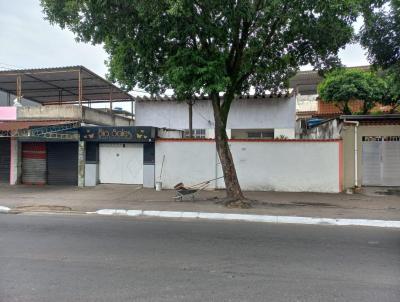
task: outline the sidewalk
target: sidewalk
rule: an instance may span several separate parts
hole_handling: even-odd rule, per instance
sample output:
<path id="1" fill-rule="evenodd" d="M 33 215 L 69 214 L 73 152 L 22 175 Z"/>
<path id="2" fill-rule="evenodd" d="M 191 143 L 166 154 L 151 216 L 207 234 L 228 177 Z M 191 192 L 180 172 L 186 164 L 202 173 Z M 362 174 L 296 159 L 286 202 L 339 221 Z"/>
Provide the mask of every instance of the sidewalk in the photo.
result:
<path id="1" fill-rule="evenodd" d="M 158 192 L 152 189 L 144 189 L 139 186 L 121 185 L 101 185 L 91 188 L 66 187 L 54 186 L 16 186 L 0 185 L 0 206 L 5 206 L 18 211 L 61 211 L 92 212 L 102 209 L 114 209 L 158 211 L 197 212 L 262 215 L 283 216 L 313 217 L 382 220 L 400 220 L 400 195 L 381 195 L 377 192 L 381 189 L 371 189 L 365 194 L 352 194 L 289 193 L 279 192 L 245 192 L 246 197 L 256 201 L 252 209 L 230 209 L 214 202 L 224 196 L 224 191 L 204 191 L 199 194 L 195 201 L 187 201 L 179 202 L 172 199 L 175 194 L 173 190 L 165 190 Z"/>

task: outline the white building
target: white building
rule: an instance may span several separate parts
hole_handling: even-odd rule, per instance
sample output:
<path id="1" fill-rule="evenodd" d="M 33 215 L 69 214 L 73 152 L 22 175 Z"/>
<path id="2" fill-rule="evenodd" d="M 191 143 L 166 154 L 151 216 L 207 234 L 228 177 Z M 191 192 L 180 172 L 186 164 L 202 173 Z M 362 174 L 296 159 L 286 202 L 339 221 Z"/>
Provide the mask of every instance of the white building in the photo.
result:
<path id="1" fill-rule="evenodd" d="M 228 116 L 227 131 L 229 137 L 233 139 L 260 138 L 266 139 L 283 138 L 291 139 L 295 138 L 296 102 L 293 94 L 279 95 L 245 96 L 237 99 L 233 102 Z M 135 109 L 136 113 L 135 126 L 150 126 L 169 129 L 182 130 L 187 134 L 189 127 L 189 106 L 187 102 L 180 102 L 173 98 L 165 97 L 152 99 L 145 97 L 136 99 Z M 210 100 L 204 97 L 197 97 L 192 106 L 192 125 L 194 138 L 214 138 L 214 121 L 212 104 Z"/>

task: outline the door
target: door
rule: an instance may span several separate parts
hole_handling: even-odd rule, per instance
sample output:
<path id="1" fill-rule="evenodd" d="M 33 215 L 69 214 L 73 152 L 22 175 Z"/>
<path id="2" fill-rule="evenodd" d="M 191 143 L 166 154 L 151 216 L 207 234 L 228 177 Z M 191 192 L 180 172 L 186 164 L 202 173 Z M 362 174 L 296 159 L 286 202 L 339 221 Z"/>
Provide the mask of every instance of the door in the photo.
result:
<path id="1" fill-rule="evenodd" d="M 22 184 L 36 184 L 41 185 L 46 184 L 47 165 L 46 162 L 46 143 L 22 143 Z"/>
<path id="2" fill-rule="evenodd" d="M 379 136 L 375 137 L 363 137 L 362 148 L 362 185 L 367 186 L 400 186 L 400 137 L 386 137 Z"/>
<path id="3" fill-rule="evenodd" d="M 100 181 L 101 183 L 120 184 L 143 184 L 143 144 L 125 144 L 100 144 L 99 151 L 99 167 Z"/>
<path id="4" fill-rule="evenodd" d="M 400 186 L 400 141 L 390 140 L 383 140 L 382 157 L 382 169 L 383 171 L 382 176 L 382 180 L 383 186 Z"/>
<path id="5" fill-rule="evenodd" d="M 71 185 L 76 186 L 78 183 L 78 142 L 51 142 L 47 144 L 47 183 L 50 185 Z"/>
<path id="6" fill-rule="evenodd" d="M 9 183 L 10 181 L 10 139 L 8 138 L 0 138 L 0 183 Z"/>

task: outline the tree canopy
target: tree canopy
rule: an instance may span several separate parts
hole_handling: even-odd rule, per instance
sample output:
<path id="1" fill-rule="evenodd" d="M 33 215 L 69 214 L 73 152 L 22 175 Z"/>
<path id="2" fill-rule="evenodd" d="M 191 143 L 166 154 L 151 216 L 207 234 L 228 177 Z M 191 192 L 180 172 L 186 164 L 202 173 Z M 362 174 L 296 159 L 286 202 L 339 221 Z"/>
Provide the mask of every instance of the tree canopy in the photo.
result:
<path id="1" fill-rule="evenodd" d="M 151 93 L 161 93 L 167 88 L 171 88 L 179 95 L 217 91 L 240 93 L 248 91 L 252 86 L 258 91 L 282 89 L 286 80 L 299 66 L 309 64 L 322 67 L 326 61 L 332 62 L 339 49 L 349 42 L 352 36 L 352 24 L 360 10 L 360 0 L 271 0 L 205 0 L 201 1 L 187 0 L 132 0 L 128 1 L 114 0 L 91 1 L 87 0 L 41 0 L 44 11 L 49 20 L 73 31 L 81 41 L 96 43 L 103 43 L 109 55 L 110 78 L 124 84 L 128 90 L 137 85 Z"/>
<path id="2" fill-rule="evenodd" d="M 382 75 L 387 84 L 387 90 L 381 104 L 392 106 L 392 112 L 400 105 L 400 1 L 396 0 L 380 0 L 365 4 L 363 11 L 364 20 L 364 24 L 359 35 L 361 44 L 368 50 L 368 58 L 375 67 L 383 70 Z"/>
<path id="3" fill-rule="evenodd" d="M 328 73 L 324 81 L 319 84 L 318 89 L 319 95 L 323 101 L 333 103 L 342 110 L 344 114 L 353 114 L 349 105 L 349 102 L 353 100 L 358 100 L 363 101 L 363 108 L 362 113 L 367 114 L 374 106 L 376 102 L 382 101 L 386 91 L 387 91 L 387 83 L 373 72 L 356 69 L 339 69 Z"/>
<path id="4" fill-rule="evenodd" d="M 273 92 L 285 89 L 289 78 L 298 70 L 299 66 L 310 64 L 319 69 L 338 62 L 337 56 L 339 49 L 354 38 L 352 24 L 360 13 L 364 0 L 139 0 L 41 0 L 44 12 L 50 22 L 59 24 L 63 28 L 67 27 L 76 34 L 79 40 L 94 43 L 103 43 L 109 56 L 108 63 L 110 80 L 117 81 L 127 89 L 137 86 L 152 94 L 162 93 L 169 88 L 181 99 L 188 98 L 195 94 L 208 94 L 212 100 L 216 145 L 223 169 L 228 198 L 243 199 L 227 140 L 226 128 L 229 110 L 236 95 L 246 93 L 253 89 L 258 93 L 268 90 Z"/>

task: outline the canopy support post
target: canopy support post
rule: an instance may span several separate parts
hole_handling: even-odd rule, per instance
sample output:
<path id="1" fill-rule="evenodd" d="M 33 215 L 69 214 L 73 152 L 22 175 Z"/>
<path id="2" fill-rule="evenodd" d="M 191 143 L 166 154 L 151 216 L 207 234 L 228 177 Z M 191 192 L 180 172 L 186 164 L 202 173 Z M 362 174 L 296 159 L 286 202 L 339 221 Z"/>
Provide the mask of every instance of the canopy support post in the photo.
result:
<path id="1" fill-rule="evenodd" d="M 22 95 L 22 82 L 20 74 L 18 77 L 17 75 L 17 84 L 16 82 L 17 88 L 16 90 L 17 94 L 17 98 L 18 102 L 20 102 Z"/>
<path id="2" fill-rule="evenodd" d="M 110 113 L 112 114 L 113 110 L 112 105 L 112 96 L 113 98 L 112 94 L 113 90 L 111 86 L 110 90 L 109 101 L 110 101 L 109 104 Z"/>
<path id="3" fill-rule="evenodd" d="M 79 83 L 78 84 L 78 97 L 79 107 L 82 107 L 82 91 L 83 93 L 82 85 L 83 87 L 82 82 L 81 69 L 79 69 L 78 74 L 78 79 Z"/>

